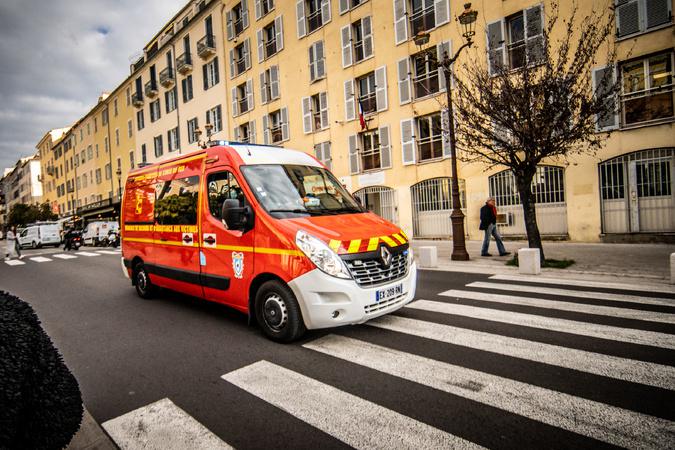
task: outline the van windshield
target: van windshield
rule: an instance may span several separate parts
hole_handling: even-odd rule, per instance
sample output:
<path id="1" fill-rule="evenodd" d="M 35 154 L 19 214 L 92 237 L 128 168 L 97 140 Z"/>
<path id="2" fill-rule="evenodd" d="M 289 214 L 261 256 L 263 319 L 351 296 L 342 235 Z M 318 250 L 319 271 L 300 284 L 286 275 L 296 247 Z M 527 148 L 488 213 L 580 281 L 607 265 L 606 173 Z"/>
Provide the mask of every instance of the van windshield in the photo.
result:
<path id="1" fill-rule="evenodd" d="M 251 165 L 242 167 L 243 174 L 256 198 L 267 212 L 277 218 L 291 218 L 289 217 L 363 213 L 363 209 L 343 187 L 339 181 L 326 169 L 319 167 L 295 165 Z"/>

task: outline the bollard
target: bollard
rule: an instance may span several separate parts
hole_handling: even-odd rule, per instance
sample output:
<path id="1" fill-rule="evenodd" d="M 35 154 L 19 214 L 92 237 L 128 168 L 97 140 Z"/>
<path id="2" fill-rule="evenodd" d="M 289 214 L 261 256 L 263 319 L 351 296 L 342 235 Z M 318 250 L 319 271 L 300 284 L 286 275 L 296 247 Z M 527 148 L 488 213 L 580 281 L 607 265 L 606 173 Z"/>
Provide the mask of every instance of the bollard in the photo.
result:
<path id="1" fill-rule="evenodd" d="M 541 274 L 540 253 L 539 249 L 535 248 L 523 248 L 518 250 L 519 273 L 523 274 L 536 275 Z"/>
<path id="2" fill-rule="evenodd" d="M 434 246 L 423 246 L 418 248 L 418 263 L 420 268 L 432 268 L 437 267 L 437 248 Z"/>
<path id="3" fill-rule="evenodd" d="M 670 258 L 670 282 L 671 284 L 675 284 L 675 253 L 671 253 Z"/>

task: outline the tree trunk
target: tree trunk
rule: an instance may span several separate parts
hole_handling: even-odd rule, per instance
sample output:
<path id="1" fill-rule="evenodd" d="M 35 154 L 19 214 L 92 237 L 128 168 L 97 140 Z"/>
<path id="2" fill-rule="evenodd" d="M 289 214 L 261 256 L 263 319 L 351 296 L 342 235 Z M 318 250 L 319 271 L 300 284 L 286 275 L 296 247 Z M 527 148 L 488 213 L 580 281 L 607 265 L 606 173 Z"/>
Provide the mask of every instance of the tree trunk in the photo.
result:
<path id="1" fill-rule="evenodd" d="M 540 264 L 544 264 L 545 258 L 541 238 L 537 223 L 535 206 L 536 200 L 531 189 L 531 184 L 534 173 L 531 175 L 526 174 L 522 175 L 516 175 L 516 182 L 520 197 L 523 209 L 525 225 L 529 248 L 538 248 L 540 251 Z"/>

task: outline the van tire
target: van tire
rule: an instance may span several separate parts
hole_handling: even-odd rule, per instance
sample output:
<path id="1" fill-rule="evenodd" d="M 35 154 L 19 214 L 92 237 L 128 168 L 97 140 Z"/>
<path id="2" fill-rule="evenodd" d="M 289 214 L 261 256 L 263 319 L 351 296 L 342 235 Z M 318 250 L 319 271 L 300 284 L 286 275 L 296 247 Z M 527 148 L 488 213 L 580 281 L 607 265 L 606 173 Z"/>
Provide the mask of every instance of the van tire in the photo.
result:
<path id="1" fill-rule="evenodd" d="M 149 275 L 142 262 L 139 262 L 134 268 L 133 274 L 134 276 L 134 285 L 139 296 L 144 299 L 149 299 L 153 298 L 158 288 L 151 282 Z"/>
<path id="2" fill-rule="evenodd" d="M 298 303 L 292 290 L 285 284 L 276 280 L 272 280 L 264 283 L 257 291 L 255 301 L 255 311 L 257 320 L 263 330 L 268 337 L 274 341 L 286 343 L 291 342 L 299 338 L 305 333 L 306 329 Z"/>
<path id="3" fill-rule="evenodd" d="M 35 241 L 32 241 L 31 246 L 32 249 L 36 249 L 37 247 L 37 245 Z"/>

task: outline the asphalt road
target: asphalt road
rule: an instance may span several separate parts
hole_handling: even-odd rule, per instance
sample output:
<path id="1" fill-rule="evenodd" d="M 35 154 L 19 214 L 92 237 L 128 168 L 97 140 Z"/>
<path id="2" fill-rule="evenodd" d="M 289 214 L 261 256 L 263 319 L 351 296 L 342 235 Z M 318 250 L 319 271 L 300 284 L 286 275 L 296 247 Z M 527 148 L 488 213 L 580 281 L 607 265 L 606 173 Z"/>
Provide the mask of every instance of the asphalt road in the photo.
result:
<path id="1" fill-rule="evenodd" d="M 268 341 L 257 327 L 248 325 L 246 316 L 222 306 L 164 291 L 155 300 L 141 300 L 121 271 L 119 255 L 83 249 L 93 255 L 59 260 L 60 249 L 25 250 L 24 265 L 9 266 L 0 262 L 0 287 L 30 302 L 78 380 L 88 409 L 99 422 L 119 426 L 120 416 L 166 398 L 211 433 L 235 448 L 449 447 L 532 448 L 601 448 L 614 446 L 675 447 L 675 297 L 672 293 L 490 279 L 488 275 L 420 271 L 416 302 L 392 316 L 371 324 L 308 333 L 302 341 L 287 346 Z"/>

